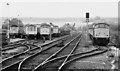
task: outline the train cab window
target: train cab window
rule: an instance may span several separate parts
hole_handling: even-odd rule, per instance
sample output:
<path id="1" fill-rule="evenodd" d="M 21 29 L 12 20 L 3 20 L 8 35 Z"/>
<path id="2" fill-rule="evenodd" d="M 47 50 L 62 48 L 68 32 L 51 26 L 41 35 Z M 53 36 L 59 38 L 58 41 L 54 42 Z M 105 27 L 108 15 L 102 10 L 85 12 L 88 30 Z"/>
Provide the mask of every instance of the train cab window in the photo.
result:
<path id="1" fill-rule="evenodd" d="M 32 26 L 32 31 L 36 31 L 35 25 L 33 28 Z"/>
<path id="2" fill-rule="evenodd" d="M 104 25 L 106 26 L 104 27 L 109 29 L 109 26 L 108 25 Z"/>
<path id="3" fill-rule="evenodd" d="M 109 25 L 103 24 L 97 24 L 93 27 L 98 28 L 109 28 Z"/>
<path id="4" fill-rule="evenodd" d="M 105 28 L 105 25 L 104 24 L 100 24 L 99 27 L 100 28 Z"/>
<path id="5" fill-rule="evenodd" d="M 28 29 L 30 31 L 36 31 L 36 27 L 34 26 L 29 26 Z"/>
<path id="6" fill-rule="evenodd" d="M 99 28 L 99 25 L 95 25 L 95 28 Z"/>

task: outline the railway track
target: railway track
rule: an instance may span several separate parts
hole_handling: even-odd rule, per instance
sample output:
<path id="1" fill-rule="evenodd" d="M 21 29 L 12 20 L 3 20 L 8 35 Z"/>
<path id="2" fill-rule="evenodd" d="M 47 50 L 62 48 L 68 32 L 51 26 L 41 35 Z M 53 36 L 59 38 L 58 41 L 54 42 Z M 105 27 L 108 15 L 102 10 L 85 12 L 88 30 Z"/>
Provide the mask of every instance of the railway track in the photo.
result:
<path id="1" fill-rule="evenodd" d="M 37 40 L 32 40 L 28 42 L 26 40 L 26 43 L 24 42 L 20 44 L 18 44 L 10 45 L 9 47 L 5 48 L 2 49 L 2 59 L 5 60 L 14 56 L 21 53 L 28 51 L 28 50 L 33 49 L 40 46 L 37 46 L 37 44 L 42 44 L 41 40 L 35 41 Z"/>
<path id="2" fill-rule="evenodd" d="M 4 50 L 5 48 L 6 50 L 6 47 L 14 46 L 15 45 L 20 44 L 25 42 L 27 40 L 19 40 L 21 41 L 17 41 L 13 43 L 9 43 L 8 45 L 2 46 Z"/>
<path id="3" fill-rule="evenodd" d="M 7 48 L 2 49 L 2 58 L 4 62 L 4 60 L 8 59 L 8 58 L 11 58 L 14 57 L 15 55 L 18 55 L 31 49 L 37 48 L 36 47 L 39 48 L 39 46 L 37 46 L 37 44 L 43 44 L 41 43 L 41 40 L 37 40 L 37 41 L 36 40 L 31 40 L 28 42 L 28 40 L 26 41 L 26 44 L 25 41 L 20 44 L 14 44 L 14 45 L 12 45 L 12 46 L 11 45 Z M 11 46 L 11 47 L 10 47 Z"/>
<path id="4" fill-rule="evenodd" d="M 50 57 L 52 56 L 50 55 L 52 55 L 57 51 L 62 48 L 55 46 L 53 47 L 48 50 L 46 50 L 46 49 L 41 52 L 27 58 L 22 61 L 19 66 L 18 70 L 20 71 L 28 69 L 29 71 L 29 69 L 32 70 L 33 69 L 38 65 L 43 62 L 44 62 L 44 60 Z M 68 42 L 66 46 L 68 45 L 75 40 L 76 37 L 74 38 L 69 42 Z M 78 36 L 77 37 L 78 39 Z M 64 48 L 65 48 L 65 47 L 64 46 Z"/>
<path id="5" fill-rule="evenodd" d="M 30 45 L 34 46 L 35 45 L 36 46 L 41 44 L 44 43 L 42 40 L 33 40 L 25 39 L 27 40 L 23 40 L 17 41 L 13 43 L 7 44 L 9 45 L 2 46 L 2 50 L 4 51 L 16 48 L 20 46 L 26 45 Z M 53 39 L 55 39 L 54 37 Z"/>
<path id="6" fill-rule="evenodd" d="M 8 47 L 9 48 L 10 47 L 11 49 L 11 45 L 12 46 L 18 45 L 19 47 L 19 44 L 27 44 L 27 43 L 31 44 L 35 44 L 39 42 L 42 42 L 42 40 L 37 40 L 27 39 L 23 39 L 25 40 L 14 41 L 16 42 L 11 42 L 7 45 L 2 46 L 3 48 L 3 50 L 7 48 Z M 54 37 L 53 39 L 55 39 Z"/>
<path id="7" fill-rule="evenodd" d="M 35 48 L 41 48 L 36 45 L 30 44 L 21 44 L 21 45 L 13 47 L 13 48 L 2 50 L 2 60 L 4 61 L 5 60 L 13 57 L 20 54 L 30 50 L 31 48 L 31 50 Z"/>
<path id="8" fill-rule="evenodd" d="M 33 71 L 38 69 L 39 67 L 43 65 L 48 61 L 55 58 L 61 57 L 65 55 L 70 55 L 74 52 L 78 45 L 81 39 L 82 34 L 79 35 L 70 42 L 68 43 L 63 47 L 55 53 L 53 54 L 40 64 L 36 67 L 33 69 Z M 66 58 L 65 62 L 67 60 Z M 67 58 L 68 58 L 68 57 L 67 56 Z"/>
<path id="9" fill-rule="evenodd" d="M 9 45 L 2 46 L 2 50 L 7 50 L 12 49 L 18 47 L 22 45 L 29 44 L 33 44 L 40 43 L 41 42 L 42 44 L 42 40 L 19 40 L 21 41 L 17 41 L 13 43 L 7 44 Z"/>
<path id="10" fill-rule="evenodd" d="M 41 45 L 41 47 L 37 47 L 33 49 L 30 49 L 30 50 L 24 52 L 11 57 L 4 60 L 1 62 L 2 63 L 2 68 L 1 69 L 2 71 L 6 71 L 9 70 L 13 66 L 14 69 L 16 69 L 17 66 L 23 59 L 36 53 L 41 52 L 42 51 L 42 48 L 44 48 L 44 47 L 48 47 L 49 45 L 51 47 L 54 46 L 54 45 L 59 44 L 56 41 L 60 40 L 68 36 L 65 36 L 58 39 L 57 40 L 55 40 L 48 43 L 45 43 L 45 44 Z M 41 47 L 43 47 L 41 48 Z M 51 45 L 51 46 L 50 45 Z M 47 49 L 48 49 L 48 48 Z"/>
<path id="11" fill-rule="evenodd" d="M 38 70 L 45 71 L 62 71 L 67 70 L 67 69 L 74 61 L 86 58 L 101 54 L 106 52 L 109 50 L 100 50 L 97 48 L 98 49 L 89 50 L 91 51 L 77 53 L 69 55 L 65 55 L 60 57 L 55 58 L 45 62 L 44 64 L 40 65 L 35 69 L 32 71 L 40 71 Z"/>
<path id="12" fill-rule="evenodd" d="M 20 46 L 16 46 L 13 48 L 2 50 L 2 59 L 9 58 L 9 57 L 17 54 L 28 50 L 30 49 L 29 46 L 25 45 L 18 45 Z M 17 48 L 16 49 L 16 47 L 17 47 Z"/>
<path id="13" fill-rule="evenodd" d="M 33 71 L 40 71 L 38 70 L 45 71 L 58 71 L 62 69 L 64 69 L 62 70 L 66 69 L 66 66 L 67 64 L 72 62 L 73 61 L 77 60 L 78 59 L 85 58 L 100 54 L 107 52 L 108 49 L 99 49 L 97 45 L 97 48 L 91 51 L 86 52 L 76 53 L 77 48 L 76 50 L 75 48 L 72 52 L 71 50 L 71 53 L 64 56 L 55 57 L 57 56 L 53 55 L 54 56 L 55 56 L 54 58 L 50 60 L 51 59 L 47 60 L 45 60 L 47 61 L 43 63 L 38 65 Z M 77 42 L 75 47 L 77 47 L 77 46 L 79 42 Z"/>
<path id="14" fill-rule="evenodd" d="M 99 50 L 99 49 L 91 53 L 86 54 L 76 57 L 71 57 L 70 56 L 69 61 L 67 61 L 64 65 L 64 66 L 60 67 L 62 68 L 58 70 L 61 71 L 65 69 L 67 69 L 71 66 L 69 65 L 73 65 L 71 64 L 77 60 L 83 59 L 91 57 L 102 54 L 108 51 L 109 50 Z"/>

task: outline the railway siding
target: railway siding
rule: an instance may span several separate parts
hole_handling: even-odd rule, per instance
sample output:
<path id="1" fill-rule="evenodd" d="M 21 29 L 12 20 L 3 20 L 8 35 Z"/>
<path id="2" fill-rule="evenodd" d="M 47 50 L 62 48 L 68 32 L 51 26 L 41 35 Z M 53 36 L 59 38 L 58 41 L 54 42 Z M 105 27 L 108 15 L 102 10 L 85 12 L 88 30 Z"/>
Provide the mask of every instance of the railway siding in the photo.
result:
<path id="1" fill-rule="evenodd" d="M 18 54 L 3 61 L 2 60 L 2 65 L 3 65 L 1 70 L 7 70 L 11 69 L 12 65 L 13 66 L 15 67 L 12 69 L 17 68 L 16 64 L 17 66 L 21 60 L 31 55 L 32 52 L 32 55 L 36 53 L 41 51 L 41 48 L 40 47 L 36 47 L 36 48 L 26 51 L 22 53 Z M 62 39 L 68 36 L 69 35 L 65 36 L 64 36 L 50 42 L 42 44 L 41 46 L 43 47 L 48 45 L 52 43 Z"/>
<path id="2" fill-rule="evenodd" d="M 51 55 L 54 54 L 56 51 L 58 51 L 59 49 L 62 49 L 60 47 L 57 47 L 57 46 L 52 46 L 51 43 L 49 47 L 48 46 L 43 48 L 42 52 L 36 54 L 35 55 L 29 57 L 23 61 L 22 61 L 19 66 L 19 69 L 18 70 L 31 69 L 31 70 L 34 69 L 38 65 L 43 62 L 46 59 L 51 56 Z M 70 38 L 71 36 L 69 36 Z M 49 48 L 48 50 L 47 48 Z M 58 41 L 57 44 L 58 44 Z M 75 37 L 75 36 L 74 37 Z M 69 39 L 68 39 L 69 40 Z M 52 46 L 52 47 L 51 46 Z M 47 50 L 46 50 L 47 49 Z"/>
<path id="3" fill-rule="evenodd" d="M 114 67 L 114 65 L 115 63 L 112 64 L 111 65 L 111 61 L 115 60 L 114 59 L 114 56 L 112 59 L 108 57 L 108 54 L 112 53 L 110 52 L 112 51 L 108 52 L 107 52 L 103 54 L 91 57 L 84 59 L 81 60 L 81 59 L 74 62 L 67 68 L 72 70 L 77 69 L 81 69 L 81 70 L 82 71 L 82 69 L 105 69 L 118 68 L 116 67 Z M 80 48 L 77 52 L 79 51 L 83 52 L 84 51 L 89 51 L 91 49 L 95 49 L 95 46 L 94 46 L 90 44 L 87 48 L 83 46 L 86 44 L 84 42 L 86 41 L 81 42 L 84 44 L 80 45 L 82 44 L 79 45 L 83 47 L 84 48 Z M 117 62 L 116 64 L 116 66 L 118 66 L 117 63 L 118 64 Z M 92 67 L 89 66 L 90 64 L 91 66 Z M 87 37 L 82 37 L 85 38 Z M 91 39 L 86 39 L 89 40 Z M 103 48 L 105 47 L 100 47 Z M 89 43 L 91 43 L 90 41 Z M 110 48 L 109 46 L 108 48 Z M 115 52 L 114 54 L 116 54 Z"/>
<path id="4" fill-rule="evenodd" d="M 65 55 L 70 55 L 68 54 L 72 55 L 71 54 L 74 50 L 78 44 L 77 42 L 81 40 L 79 40 L 81 37 L 81 35 L 78 36 L 71 41 L 71 43 L 67 43 L 65 46 L 55 53 L 50 57 L 47 59 L 41 64 L 36 67 L 33 71 L 41 70 L 45 71 L 43 70 L 46 70 L 50 68 L 53 68 L 54 66 L 55 69 L 59 67 L 61 65 L 65 64 L 64 63 L 63 59 L 62 62 L 60 61 L 57 62 L 53 61 L 52 64 L 48 65 L 50 64 L 46 65 L 47 61 L 49 62 L 49 60 L 56 58 L 61 57 Z M 66 63 L 67 58 L 66 61 L 65 59 L 64 59 Z M 45 66 L 46 67 L 43 66 L 44 64 Z M 76 43 L 77 43 L 77 44 L 76 45 Z M 66 58 L 66 57 L 65 56 L 65 58 Z M 63 63 L 64 64 L 62 64 L 62 63 Z M 45 68 L 46 68 L 47 69 L 45 69 Z"/>
<path id="5" fill-rule="evenodd" d="M 68 61 L 68 62 L 73 60 L 74 61 L 74 58 L 78 59 L 78 61 L 77 60 L 75 61 L 76 63 L 78 62 L 79 64 L 77 64 L 75 65 L 74 62 L 73 63 L 70 63 L 70 66 L 66 68 L 66 66 L 63 64 L 63 70 L 64 70 L 64 67 L 65 69 L 79 69 L 79 68 L 77 68 L 77 67 L 80 67 L 80 66 L 84 67 L 83 69 L 85 69 L 85 66 L 84 65 L 87 65 L 88 66 L 88 65 L 91 65 L 91 67 L 89 66 L 88 69 L 90 69 L 92 66 L 94 70 L 96 68 L 96 69 L 99 69 L 100 68 L 103 69 L 105 67 L 105 62 L 102 61 L 102 59 L 100 60 L 101 62 L 99 62 L 96 60 L 96 61 L 94 61 L 95 60 L 94 57 L 96 57 L 96 59 L 99 59 L 99 56 L 103 56 L 103 61 L 106 58 L 103 56 L 104 54 L 101 53 L 106 53 L 107 52 L 107 50 L 102 51 L 98 49 L 97 47 L 93 46 L 90 44 L 90 45 L 88 45 L 88 47 L 86 47 L 84 45 L 86 40 L 85 38 L 86 38 L 86 36 L 82 37 L 82 41 L 81 41 L 83 45 L 79 44 L 79 46 L 78 46 L 79 48 L 77 49 L 77 52 L 81 52 L 81 54 L 80 53 L 77 55 L 76 52 L 75 53 L 73 53 L 73 55 L 76 54 L 75 56 L 72 57 L 70 56 L 70 58 L 69 59 L 72 59 Z M 42 71 L 53 70 L 57 71 L 58 70 L 59 71 L 59 68 L 58 68 L 64 60 L 68 56 L 66 55 L 66 57 L 65 56 L 58 57 L 45 62 L 45 63 L 40 66 L 40 67 L 38 67 L 39 68 L 32 71 L 42 70 Z M 82 55 L 82 56 L 80 56 L 81 54 L 85 54 L 85 52 L 90 51 L 90 50 L 93 50 L 93 53 L 89 54 L 89 53 L 86 53 L 86 55 Z M 89 58 L 94 58 L 90 60 L 93 60 L 93 61 L 84 61 L 84 57 L 88 57 L 88 58 L 85 58 L 87 60 L 88 59 L 89 60 Z M 82 58 L 83 57 L 83 62 L 82 61 L 80 58 Z M 75 66 L 78 65 L 76 68 Z M 93 56 L 93 55 L 96 55 L 96 56 Z M 65 65 L 67 62 L 65 62 Z M 96 56 L 98 56 L 97 58 Z M 81 65 L 79 65 L 79 64 L 81 64 Z M 93 66 L 91 64 L 93 64 Z M 83 66 L 82 63 L 83 63 Z M 77 57 L 78 56 L 78 58 Z M 72 67 L 72 66 L 74 66 Z M 97 66 L 95 67 L 95 66 Z M 87 69 L 87 67 L 86 68 Z M 88 36 L 89 37 L 89 36 Z M 89 39 L 90 40 L 90 39 Z M 91 42 L 90 42 L 91 43 Z M 83 44 L 84 43 L 84 44 Z M 90 55 L 90 56 L 89 56 Z M 91 56 L 92 56 L 92 57 Z M 80 63 L 81 62 L 81 63 Z M 85 63 L 85 64 L 84 64 Z M 65 67 L 64 66 L 65 66 Z M 60 70 L 61 70 L 61 69 Z"/>
<path id="6" fill-rule="evenodd" d="M 28 49 L 29 48 L 25 46 L 21 46 L 17 48 L 15 48 L 10 50 L 2 51 L 2 59 L 3 59 L 16 54 L 19 53 L 20 53 Z"/>

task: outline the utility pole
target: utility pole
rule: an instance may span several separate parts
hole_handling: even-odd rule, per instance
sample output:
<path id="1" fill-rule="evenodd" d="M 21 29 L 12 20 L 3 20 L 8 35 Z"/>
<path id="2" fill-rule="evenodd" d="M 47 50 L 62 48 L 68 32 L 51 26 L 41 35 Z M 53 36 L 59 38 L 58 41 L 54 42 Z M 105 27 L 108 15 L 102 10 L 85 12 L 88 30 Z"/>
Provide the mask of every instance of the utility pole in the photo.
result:
<path id="1" fill-rule="evenodd" d="M 20 28 L 19 17 L 19 13 L 18 16 L 18 33 L 21 33 L 19 32 Z M 19 38 L 22 38 L 21 34 L 19 34 L 17 35 L 21 37 Z"/>
<path id="2" fill-rule="evenodd" d="M 87 33 L 86 40 L 88 40 L 88 29 L 89 17 L 89 12 L 86 12 L 86 17 L 87 29 Z"/>
<path id="3" fill-rule="evenodd" d="M 8 30 L 7 34 L 8 36 L 8 40 L 10 38 L 9 33 L 10 27 L 9 29 L 10 25 L 9 27 L 10 21 L 10 19 L 8 19 Z M 9 3 L 5 4 L 8 6 L 8 10 L 9 10 Z M 8 12 L 9 12 L 10 11 L 8 11 Z M 9 16 L 8 15 L 8 17 L 9 17 Z"/>
<path id="4" fill-rule="evenodd" d="M 52 39 L 52 25 L 54 27 L 53 23 L 51 21 L 50 24 L 51 27 L 49 28 L 51 29 L 50 33 L 50 37 L 49 37 L 51 41 Z"/>

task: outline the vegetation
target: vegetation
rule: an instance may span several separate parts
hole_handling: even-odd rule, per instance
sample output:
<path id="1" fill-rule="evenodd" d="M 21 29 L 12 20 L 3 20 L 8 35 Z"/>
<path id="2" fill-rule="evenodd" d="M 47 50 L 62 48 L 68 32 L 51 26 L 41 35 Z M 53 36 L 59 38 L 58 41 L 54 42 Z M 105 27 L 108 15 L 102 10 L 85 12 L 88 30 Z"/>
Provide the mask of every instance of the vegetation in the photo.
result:
<path id="1" fill-rule="evenodd" d="M 120 48 L 120 33 L 119 35 L 120 29 L 120 25 L 109 25 L 112 27 L 110 28 L 111 30 L 110 34 L 111 32 L 111 40 L 116 46 L 116 47 Z"/>
<path id="2" fill-rule="evenodd" d="M 75 22 L 74 25 L 69 25 L 71 24 L 68 23 L 64 24 L 61 28 L 62 31 L 63 29 L 66 30 L 72 31 L 77 29 L 74 27 L 75 25 Z"/>
<path id="3" fill-rule="evenodd" d="M 21 27 L 23 27 L 23 25 L 22 21 L 17 19 L 18 18 L 14 18 L 10 20 L 8 19 L 5 20 L 2 26 L 2 29 L 8 29 L 8 25 L 11 26 L 15 25 Z"/>

